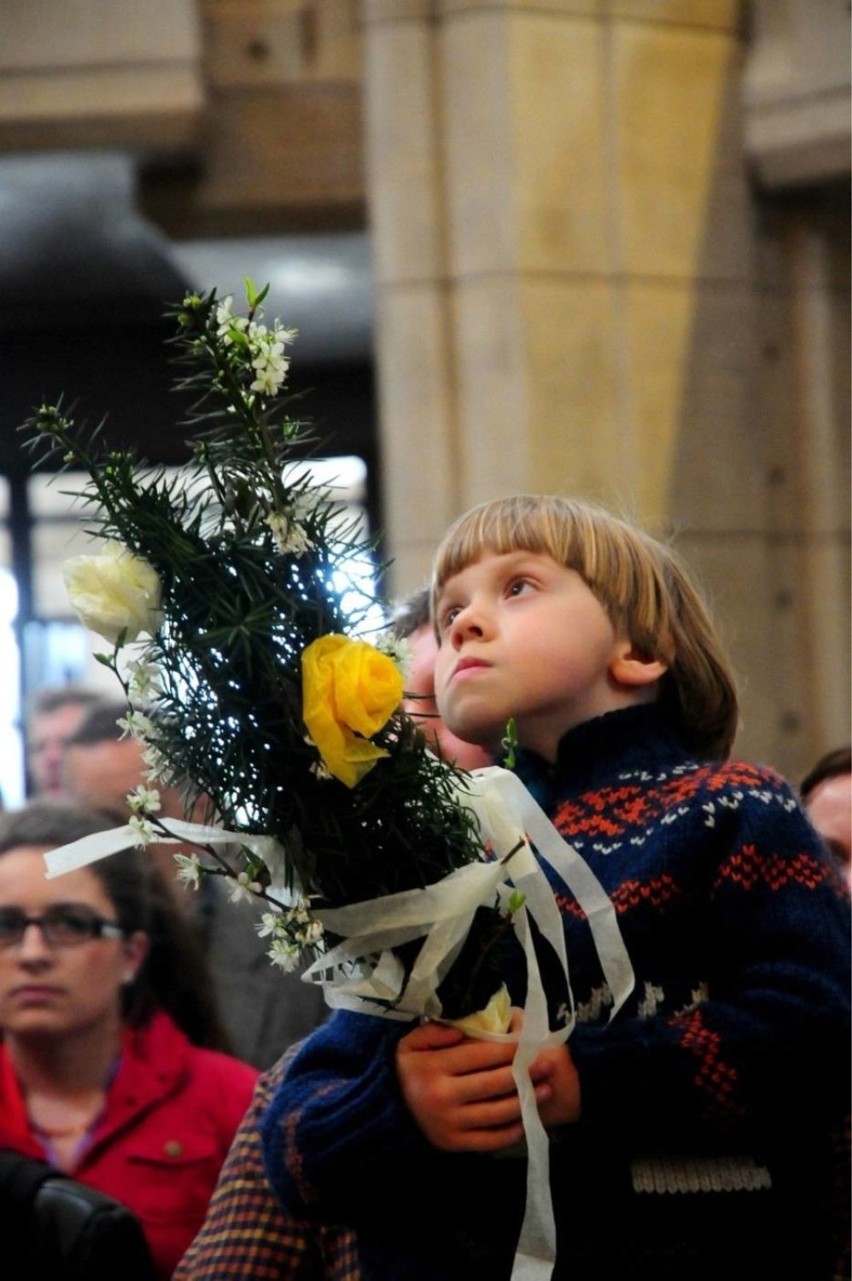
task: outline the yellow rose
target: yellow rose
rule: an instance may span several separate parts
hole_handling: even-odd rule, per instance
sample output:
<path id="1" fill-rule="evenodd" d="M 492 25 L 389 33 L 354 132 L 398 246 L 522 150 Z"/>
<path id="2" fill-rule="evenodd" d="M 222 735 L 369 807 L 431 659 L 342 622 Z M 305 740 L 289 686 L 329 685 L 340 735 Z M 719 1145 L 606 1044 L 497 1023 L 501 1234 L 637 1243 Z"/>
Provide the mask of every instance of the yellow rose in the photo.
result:
<path id="1" fill-rule="evenodd" d="M 403 677 L 393 660 L 368 643 L 350 639 L 342 635 L 330 634 L 319 638 L 306 648 L 302 656 L 303 694 L 303 714 L 306 727 L 329 772 L 349 787 L 354 787 L 379 759 L 389 753 L 367 740 L 384 726 L 401 702 L 403 691 Z"/>
<path id="2" fill-rule="evenodd" d="M 510 996 L 505 983 L 493 995 L 484 1009 L 459 1019 L 447 1020 L 451 1025 L 467 1033 L 481 1031 L 496 1033 L 506 1033 L 509 1029 L 511 1021 L 511 1011 Z"/>
<path id="3" fill-rule="evenodd" d="M 161 620 L 161 585 L 158 575 L 148 562 L 134 555 L 118 543 L 106 543 L 104 554 L 79 556 L 66 562 L 63 572 L 70 602 L 83 625 L 115 644 L 122 632 L 126 632 L 126 641 L 132 641 L 143 631 L 156 632 Z"/>

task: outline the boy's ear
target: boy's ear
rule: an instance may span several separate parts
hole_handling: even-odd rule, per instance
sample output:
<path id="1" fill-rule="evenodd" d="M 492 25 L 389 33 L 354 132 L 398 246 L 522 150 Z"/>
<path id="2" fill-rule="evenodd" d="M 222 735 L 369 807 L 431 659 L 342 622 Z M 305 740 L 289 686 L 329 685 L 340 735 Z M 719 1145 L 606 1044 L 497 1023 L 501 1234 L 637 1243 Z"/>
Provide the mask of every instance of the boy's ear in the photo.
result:
<path id="1" fill-rule="evenodd" d="M 608 671 L 613 679 L 620 684 L 635 688 L 649 685 L 661 679 L 668 669 L 667 664 L 644 653 L 628 639 L 616 641 Z"/>

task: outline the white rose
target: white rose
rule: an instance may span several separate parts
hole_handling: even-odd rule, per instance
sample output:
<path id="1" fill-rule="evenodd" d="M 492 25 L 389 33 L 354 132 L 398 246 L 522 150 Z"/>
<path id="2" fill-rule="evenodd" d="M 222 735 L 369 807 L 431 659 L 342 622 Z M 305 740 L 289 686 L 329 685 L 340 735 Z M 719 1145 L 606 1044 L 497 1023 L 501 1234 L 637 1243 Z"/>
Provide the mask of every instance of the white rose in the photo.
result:
<path id="1" fill-rule="evenodd" d="M 484 1009 L 470 1015 L 454 1020 L 446 1020 L 449 1024 L 467 1033 L 480 1031 L 495 1033 L 507 1033 L 511 1023 L 511 1007 L 509 991 L 504 983 L 492 996 Z"/>
<path id="2" fill-rule="evenodd" d="M 154 633 L 161 622 L 161 585 L 158 575 L 148 562 L 132 554 L 119 544 L 107 543 L 103 554 L 75 557 L 64 565 L 64 576 L 70 602 L 83 625 L 115 644 L 122 632 L 126 630 L 126 641 L 133 641 L 142 631 Z"/>

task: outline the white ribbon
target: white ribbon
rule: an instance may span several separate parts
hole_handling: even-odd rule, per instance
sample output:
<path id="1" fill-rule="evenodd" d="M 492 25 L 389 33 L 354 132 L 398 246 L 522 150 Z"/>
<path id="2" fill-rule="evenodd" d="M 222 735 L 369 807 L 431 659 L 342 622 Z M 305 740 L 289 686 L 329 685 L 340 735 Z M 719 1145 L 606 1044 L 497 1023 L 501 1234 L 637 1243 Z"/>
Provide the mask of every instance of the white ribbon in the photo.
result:
<path id="1" fill-rule="evenodd" d="M 496 902 L 506 911 L 513 889 L 523 895 L 523 904 L 512 913 L 512 924 L 526 959 L 528 984 L 520 1034 L 472 1033 L 488 1040 L 518 1042 L 513 1064 L 528 1152 L 526 1208 L 512 1273 L 512 1281 L 549 1281 L 555 1260 L 556 1235 L 549 1181 L 549 1140 L 539 1115 L 529 1069 L 542 1047 L 565 1043 L 573 1030 L 575 1018 L 562 918 L 541 864 L 546 862 L 569 888 L 586 917 L 612 998 L 611 1020 L 632 991 L 634 978 L 612 904 L 584 859 L 563 839 L 517 777 L 497 766 L 468 773 L 457 791 L 457 803 L 473 812 L 483 842 L 494 855 L 491 861 L 468 864 L 429 886 L 314 913 L 324 926 L 343 941 L 315 962 L 302 976 L 305 981 L 322 983 L 327 1004 L 397 1019 L 442 1016 L 438 988 L 459 955 L 478 907 Z M 83 838 L 46 854 L 47 877 L 54 877 L 140 843 L 138 830 L 129 825 Z M 167 820 L 168 835 L 156 835 L 164 843 L 228 844 L 235 841 L 275 864 L 282 881 L 285 852 L 273 837 L 234 832 L 179 820 Z M 553 949 L 564 976 L 569 1009 L 563 1027 L 550 1031 L 546 1000 L 529 923 L 530 916 Z M 424 940 L 407 980 L 394 949 L 421 936 Z"/>
<path id="2" fill-rule="evenodd" d="M 210 825 L 199 824 L 179 819 L 160 820 L 150 843 L 175 844 L 186 842 L 202 845 L 224 845 L 236 843 L 246 847 L 263 859 L 275 879 L 276 872 L 283 881 L 285 851 L 276 839 L 267 835 L 241 833 Z M 128 824 L 120 827 L 95 833 L 47 852 L 44 856 L 48 879 L 81 868 L 110 855 L 143 844 L 138 829 Z"/>

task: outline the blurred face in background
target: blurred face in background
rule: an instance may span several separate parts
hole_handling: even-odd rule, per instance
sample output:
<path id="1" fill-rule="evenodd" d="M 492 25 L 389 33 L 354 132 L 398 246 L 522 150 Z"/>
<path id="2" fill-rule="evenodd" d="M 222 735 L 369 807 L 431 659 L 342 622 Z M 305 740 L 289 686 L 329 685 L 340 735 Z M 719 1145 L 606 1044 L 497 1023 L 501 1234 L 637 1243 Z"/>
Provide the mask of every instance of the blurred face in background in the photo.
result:
<path id="1" fill-rule="evenodd" d="M 812 823 L 832 852 L 843 862 L 847 869 L 852 868 L 852 774 L 843 774 L 823 780 L 811 791 L 806 800 L 805 805 Z"/>
<path id="2" fill-rule="evenodd" d="M 125 821 L 128 814 L 127 795 L 143 781 L 146 769 L 143 759 L 144 746 L 132 737 L 121 740 L 102 740 L 97 742 L 74 744 L 67 751 L 64 771 L 65 791 L 79 805 L 111 813 L 119 823 Z"/>
<path id="3" fill-rule="evenodd" d="M 413 718 L 420 721 L 425 735 L 439 744 L 443 754 L 463 768 L 471 770 L 493 764 L 490 754 L 482 748 L 457 738 L 439 718 L 434 696 L 434 665 L 438 650 L 437 641 L 431 624 L 425 624 L 407 637 L 411 653 L 410 671 L 406 684 L 406 694 L 417 696 L 404 699 L 403 707 Z"/>
<path id="4" fill-rule="evenodd" d="M 27 766 L 34 795 L 44 798 L 64 796 L 64 763 L 68 739 L 75 733 L 88 709 L 85 704 L 70 702 L 49 711 L 35 714 L 29 729 L 27 749 Z"/>

